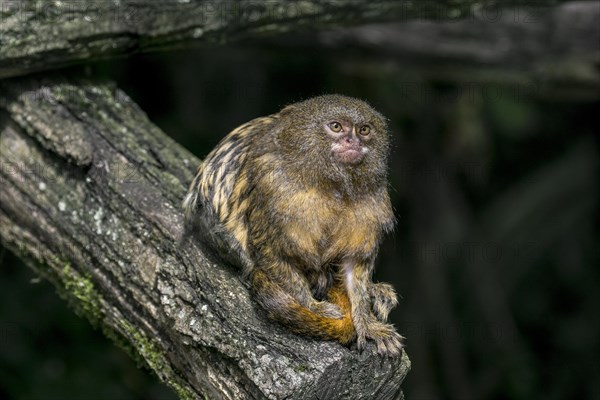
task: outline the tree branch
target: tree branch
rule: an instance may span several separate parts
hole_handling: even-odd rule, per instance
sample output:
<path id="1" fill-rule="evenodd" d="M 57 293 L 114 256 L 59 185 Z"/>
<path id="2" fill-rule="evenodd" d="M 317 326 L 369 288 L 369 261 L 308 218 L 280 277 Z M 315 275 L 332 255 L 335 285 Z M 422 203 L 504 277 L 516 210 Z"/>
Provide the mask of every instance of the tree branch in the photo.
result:
<path id="1" fill-rule="evenodd" d="M 316 42 L 328 52 L 339 51 L 346 58 L 353 53 L 361 55 L 362 63 L 355 63 L 354 68 L 363 68 L 369 76 L 375 66 L 386 62 L 386 68 L 395 68 L 395 75 L 402 76 L 401 68 L 417 68 L 420 75 L 439 80 L 466 82 L 487 82 L 526 86 L 529 94 L 542 96 L 594 100 L 600 98 L 600 3 L 596 1 L 573 1 L 553 7 L 540 8 L 540 2 L 524 2 L 522 8 L 479 7 L 462 20 L 446 21 L 418 20 L 348 27 L 336 27 L 328 30 L 299 34 L 278 36 L 267 40 L 278 49 L 313 47 Z"/>
<path id="2" fill-rule="evenodd" d="M 31 267 L 51 281 L 76 309 L 102 328 L 108 335 L 136 354 L 165 382 L 174 388 L 182 398 L 239 399 L 401 399 L 400 385 L 410 367 L 408 357 L 382 360 L 371 347 L 361 355 L 337 344 L 299 337 L 265 319 L 264 313 L 252 300 L 237 271 L 214 262 L 183 234 L 180 202 L 199 160 L 161 132 L 127 96 L 110 84 L 44 78 L 0 83 L 0 234 L 3 244 L 26 260 Z"/>
<path id="3" fill-rule="evenodd" d="M 497 1 L 466 0 L 456 1 L 438 0 L 414 1 L 376 0 L 367 2 L 355 0 L 317 0 L 290 2 L 281 0 L 257 1 L 116 1 L 79 1 L 0 1 L 0 78 L 25 74 L 93 60 L 105 59 L 134 53 L 186 46 L 201 43 L 217 43 L 305 29 L 316 29 L 334 25 L 418 19 L 456 20 L 470 17 L 475 9 L 483 7 L 499 7 L 531 5 L 530 1 L 509 0 Z M 532 3 L 536 6 L 558 5 L 565 0 L 537 0 Z"/>

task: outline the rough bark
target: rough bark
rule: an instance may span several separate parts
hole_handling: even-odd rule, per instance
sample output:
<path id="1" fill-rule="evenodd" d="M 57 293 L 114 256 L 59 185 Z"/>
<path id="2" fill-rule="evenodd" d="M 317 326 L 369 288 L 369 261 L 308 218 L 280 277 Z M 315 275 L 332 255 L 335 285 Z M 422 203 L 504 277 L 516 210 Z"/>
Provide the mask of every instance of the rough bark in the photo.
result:
<path id="1" fill-rule="evenodd" d="M 261 309 L 256 306 L 237 271 L 214 261 L 184 235 L 179 204 L 199 160 L 161 132 L 129 98 L 111 84 L 82 81 L 72 82 L 57 77 L 0 82 L 0 234 L 3 244 L 26 260 L 31 267 L 51 281 L 71 304 L 114 339 L 136 354 L 165 382 L 174 388 L 182 398 L 241 399 L 402 399 L 400 385 L 410 367 L 409 358 L 381 359 L 371 348 L 362 354 L 333 343 L 301 338 L 266 320 Z"/>
<path id="2" fill-rule="evenodd" d="M 0 1 L 0 78 L 19 75 L 87 61 L 103 59 L 141 52 L 184 46 L 196 43 L 218 43 L 244 38 L 250 38 L 302 29 L 315 29 L 337 24 L 363 24 L 369 22 L 416 19 L 456 20 L 471 17 L 474 11 L 482 7 L 529 6 L 546 6 L 558 4 L 561 0 L 518 1 L 440 0 L 416 1 L 380 0 L 366 2 L 357 0 L 265 1 L 108 1 Z"/>
<path id="3" fill-rule="evenodd" d="M 339 51 L 346 58 L 352 54 L 362 54 L 361 60 L 372 59 L 371 64 L 387 63 L 387 68 L 395 68 L 396 74 L 402 76 L 402 68 L 417 68 L 420 75 L 438 80 L 469 82 L 492 82 L 526 86 L 528 94 L 549 97 L 557 96 L 586 100 L 597 100 L 600 96 L 600 1 L 575 1 L 552 7 L 541 8 L 539 2 L 523 2 L 522 6 L 516 8 L 491 6 L 475 8 L 471 14 L 460 20 L 452 21 L 419 20 L 367 25 L 356 27 L 338 27 L 328 30 L 309 33 L 280 36 L 268 40 L 277 47 L 285 49 L 312 46 L 317 43 L 327 51 Z M 374 67 L 364 62 L 355 64 L 355 68 L 363 68 L 369 73 Z"/>

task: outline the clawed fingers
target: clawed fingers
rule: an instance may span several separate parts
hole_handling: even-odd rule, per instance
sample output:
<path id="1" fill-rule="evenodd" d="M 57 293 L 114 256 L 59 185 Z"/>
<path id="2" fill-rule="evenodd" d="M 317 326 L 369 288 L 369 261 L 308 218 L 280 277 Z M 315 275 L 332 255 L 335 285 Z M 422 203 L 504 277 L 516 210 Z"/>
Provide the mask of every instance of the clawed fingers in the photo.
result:
<path id="1" fill-rule="evenodd" d="M 377 319 L 383 322 L 386 321 L 390 311 L 398 304 L 396 293 L 391 285 L 384 283 L 371 284 L 370 290 L 370 294 L 372 302 L 372 310 Z"/>
<path id="2" fill-rule="evenodd" d="M 357 341 L 357 347 L 360 352 L 362 352 L 366 347 L 366 340 L 365 336 L 361 335 L 362 336 L 358 336 Z"/>
<path id="3" fill-rule="evenodd" d="M 402 342 L 403 337 L 395 332 L 389 336 L 381 339 L 376 340 L 378 352 L 381 356 L 395 357 L 399 356 L 404 346 Z"/>
<path id="4" fill-rule="evenodd" d="M 383 356 L 395 357 L 400 355 L 403 347 L 403 337 L 395 331 L 392 325 L 382 324 L 373 324 L 371 333 L 369 336 L 376 344 L 378 353 Z"/>

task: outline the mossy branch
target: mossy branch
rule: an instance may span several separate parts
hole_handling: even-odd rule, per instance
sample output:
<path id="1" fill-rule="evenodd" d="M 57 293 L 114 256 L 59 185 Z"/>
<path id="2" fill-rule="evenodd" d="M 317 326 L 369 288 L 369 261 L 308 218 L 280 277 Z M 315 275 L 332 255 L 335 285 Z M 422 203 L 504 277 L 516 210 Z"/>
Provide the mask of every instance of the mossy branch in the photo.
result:
<path id="1" fill-rule="evenodd" d="M 408 358 L 382 360 L 372 349 L 361 355 L 337 344 L 302 338 L 268 321 L 252 299 L 237 271 L 212 260 L 183 234 L 183 221 L 179 205 L 199 160 L 160 131 L 128 97 L 111 84 L 44 78 L 0 83 L 0 236 L 4 245 L 26 260 L 31 267 L 52 282 L 67 300 L 112 338 L 129 349 L 183 398 L 238 399 L 396 399 L 401 397 L 400 385 L 410 366 Z"/>

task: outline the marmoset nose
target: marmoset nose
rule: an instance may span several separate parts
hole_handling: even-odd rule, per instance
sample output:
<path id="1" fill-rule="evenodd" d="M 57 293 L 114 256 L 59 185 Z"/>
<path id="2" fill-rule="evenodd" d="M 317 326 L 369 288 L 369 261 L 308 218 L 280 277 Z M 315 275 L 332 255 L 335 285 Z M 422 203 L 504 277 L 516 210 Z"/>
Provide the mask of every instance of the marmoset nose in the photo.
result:
<path id="1" fill-rule="evenodd" d="M 344 141 L 351 144 L 358 143 L 358 139 L 354 134 L 350 134 L 350 135 L 345 136 Z"/>

